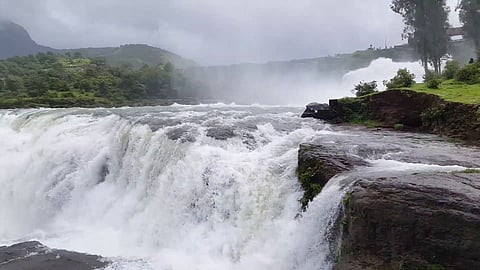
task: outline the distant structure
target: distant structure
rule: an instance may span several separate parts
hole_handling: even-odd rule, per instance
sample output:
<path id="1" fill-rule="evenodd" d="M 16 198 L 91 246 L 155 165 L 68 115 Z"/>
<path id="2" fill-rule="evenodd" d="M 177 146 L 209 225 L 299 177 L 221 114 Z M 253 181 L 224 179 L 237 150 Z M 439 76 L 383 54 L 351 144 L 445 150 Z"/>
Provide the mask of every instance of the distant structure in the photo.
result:
<path id="1" fill-rule="evenodd" d="M 451 38 L 458 37 L 455 39 L 462 39 L 464 37 L 465 33 L 462 27 L 452 27 L 447 29 L 447 35 Z"/>

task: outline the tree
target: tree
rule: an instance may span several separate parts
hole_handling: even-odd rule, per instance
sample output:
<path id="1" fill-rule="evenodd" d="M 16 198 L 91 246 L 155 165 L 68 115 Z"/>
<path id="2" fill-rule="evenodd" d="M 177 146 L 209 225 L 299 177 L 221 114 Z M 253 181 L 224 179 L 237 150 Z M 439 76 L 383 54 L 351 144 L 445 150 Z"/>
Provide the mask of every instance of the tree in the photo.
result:
<path id="1" fill-rule="evenodd" d="M 363 81 L 358 84 L 354 86 L 354 90 L 352 90 L 352 94 L 353 93 L 358 97 L 363 96 L 377 92 L 377 82 L 375 81 L 367 82 L 363 82 Z"/>
<path id="2" fill-rule="evenodd" d="M 389 81 L 384 81 L 384 85 L 389 89 L 402 88 L 414 86 L 412 85 L 415 84 L 415 76 L 412 72 L 411 74 L 407 69 L 399 69 L 397 72 L 396 76 Z"/>
<path id="3" fill-rule="evenodd" d="M 443 77 L 448 80 L 450 79 L 454 79 L 457 73 L 460 69 L 460 65 L 458 61 L 452 60 L 446 62 L 443 73 Z"/>
<path id="4" fill-rule="evenodd" d="M 449 26 L 448 19 L 449 8 L 446 4 L 446 0 L 392 0 L 391 9 L 396 13 L 402 15 L 405 26 L 403 36 L 409 39 L 409 43 L 413 45 L 416 50 L 419 54 L 426 73 L 428 70 L 428 65 L 431 64 L 437 74 L 441 74 L 441 59 L 447 52 L 447 47 L 449 38 L 447 34 L 447 30 Z"/>
<path id="5" fill-rule="evenodd" d="M 21 77 L 15 76 L 9 76 L 5 78 L 5 83 L 4 81 L 5 87 L 5 89 L 11 92 L 17 92 L 23 89 L 23 80 Z"/>
<path id="6" fill-rule="evenodd" d="M 171 62 L 167 62 L 164 66 L 163 68 L 165 71 L 170 73 L 173 72 L 174 68 L 174 66 Z"/>
<path id="7" fill-rule="evenodd" d="M 466 37 L 472 39 L 475 45 L 476 52 L 480 52 L 480 0 L 461 0 L 457 8 L 459 9 L 459 16 L 460 20 L 463 24 L 463 29 L 466 34 Z"/>

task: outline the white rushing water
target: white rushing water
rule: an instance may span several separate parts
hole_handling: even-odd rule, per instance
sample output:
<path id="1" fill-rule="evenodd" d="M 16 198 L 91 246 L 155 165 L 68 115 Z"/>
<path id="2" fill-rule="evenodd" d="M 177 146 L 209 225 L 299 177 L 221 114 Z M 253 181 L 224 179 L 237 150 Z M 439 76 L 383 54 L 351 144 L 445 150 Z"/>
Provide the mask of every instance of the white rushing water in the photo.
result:
<path id="1" fill-rule="evenodd" d="M 103 110 L 78 110 L 74 109 L 10 111 L 0 111 L 0 224 L 0 245 L 35 239 L 52 247 L 92 253 L 114 258 L 115 263 L 108 269 L 170 269 L 174 270 L 207 269 L 329 269 L 327 236 L 329 225 L 336 216 L 342 192 L 337 184 L 327 188 L 302 217 L 296 217 L 300 212 L 299 199 L 302 195 L 295 174 L 298 144 L 331 133 L 323 124 L 297 118 L 301 108 L 220 106 L 177 106 L 158 108 Z M 210 127 L 233 127 L 236 136 L 227 140 L 219 140 L 206 136 Z M 172 140 L 167 137 L 180 131 L 180 139 Z"/>
<path id="2" fill-rule="evenodd" d="M 381 134 L 372 139 L 364 133 L 336 132 L 319 120 L 298 118 L 304 107 L 214 105 L 105 109 L 68 109 L 0 110 L 0 245 L 36 239 L 51 247 L 98 254 L 114 261 L 107 269 L 210 270 L 236 269 L 327 270 L 331 268 L 332 227 L 337 218 L 345 188 L 341 187 L 342 176 L 331 180 L 305 212 L 301 212 L 299 201 L 303 194 L 296 177 L 298 144 L 320 140 L 324 143 L 346 144 L 353 150 L 367 142 L 376 140 L 393 152 L 370 160 L 372 166 L 366 169 L 374 172 L 423 171 L 451 171 L 464 169 L 458 166 L 438 166 L 434 157 L 431 164 L 417 164 L 391 160 L 395 158 L 402 159 L 402 154 L 425 146 L 425 142 L 406 137 L 400 141 Z M 347 73 L 339 85 L 324 87 L 319 93 L 316 85 L 307 91 L 309 100 L 326 101 L 330 97 L 350 95 L 350 88 L 361 80 L 379 80 L 391 78 L 399 67 L 407 67 L 416 72 L 419 63 L 394 63 L 386 59 L 378 59 L 367 68 Z M 431 143 L 428 147 L 437 158 L 466 151 L 441 143 Z M 470 160 L 476 160 L 477 154 L 471 154 Z M 290 103 L 302 102 L 291 98 Z"/>
<path id="3" fill-rule="evenodd" d="M 0 111 L 0 245 L 36 239 L 51 247 L 98 254 L 114 261 L 107 269 L 209 270 L 232 269 L 329 270 L 332 264 L 335 233 L 331 229 L 338 217 L 342 197 L 345 191 L 345 175 L 333 178 L 302 214 L 298 200 L 303 196 L 295 174 L 299 143 L 320 141 L 324 144 L 346 144 L 352 151 L 370 141 L 378 141 L 371 149 L 390 149 L 382 155 L 367 156 L 372 165 L 362 170 L 381 173 L 461 170 L 465 167 L 435 165 L 437 156 L 450 161 L 457 152 L 476 160 L 477 154 L 442 143 L 406 136 L 365 133 L 352 131 L 336 132 L 319 120 L 298 118 L 303 108 L 215 105 L 104 109 L 52 109 Z M 401 160 L 403 153 L 428 147 L 434 157 L 429 164 L 409 163 L 390 159 L 395 157 Z"/>

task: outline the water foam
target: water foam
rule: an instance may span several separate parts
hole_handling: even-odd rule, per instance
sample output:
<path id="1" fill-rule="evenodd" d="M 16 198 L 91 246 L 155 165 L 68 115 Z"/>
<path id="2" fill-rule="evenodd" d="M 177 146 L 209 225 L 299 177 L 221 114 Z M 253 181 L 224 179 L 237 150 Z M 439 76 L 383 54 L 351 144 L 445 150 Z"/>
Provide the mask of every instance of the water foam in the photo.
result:
<path id="1" fill-rule="evenodd" d="M 0 179 L 0 239 L 5 243 L 36 239 L 52 247 L 92 253 L 113 257 L 115 262 L 109 269 L 306 269 L 329 269 L 327 244 L 324 240 L 329 220 L 334 218 L 340 201 L 341 193 L 339 186 L 328 189 L 312 205 L 303 218 L 295 218 L 301 210 L 298 201 L 302 194 L 295 176 L 297 148 L 300 143 L 330 133 L 321 126 L 294 125 L 299 119 L 290 112 L 275 113 L 271 108 L 255 108 L 260 111 L 254 114 L 234 108 L 220 108 L 182 107 L 139 109 L 131 115 L 130 109 L 98 110 L 54 110 L 2 111 L 0 118 L 0 134 L 4 139 L 0 144 L 0 171 L 5 172 Z M 255 142 L 252 147 L 240 136 L 223 141 L 206 136 L 208 127 L 221 123 L 228 126 L 249 126 L 250 121 L 258 124 L 252 129 L 246 129 Z M 168 139 L 168 130 L 188 125 L 195 129 L 195 142 Z M 148 124 L 161 116 L 169 120 L 154 129 Z"/>

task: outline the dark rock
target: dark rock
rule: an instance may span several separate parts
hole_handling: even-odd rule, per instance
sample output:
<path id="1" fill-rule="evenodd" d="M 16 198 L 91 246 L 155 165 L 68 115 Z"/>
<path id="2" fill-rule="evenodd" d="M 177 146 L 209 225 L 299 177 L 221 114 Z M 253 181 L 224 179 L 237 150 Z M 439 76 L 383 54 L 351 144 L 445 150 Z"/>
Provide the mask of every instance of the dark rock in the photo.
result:
<path id="1" fill-rule="evenodd" d="M 63 250 L 50 249 L 40 243 L 35 241 L 16 244 L 11 246 L 6 246 L 0 247 L 0 270 L 57 270 L 55 269 L 62 270 L 66 269 L 71 270 L 88 270 L 101 268 L 106 266 L 109 264 L 99 256 L 85 254 Z"/>
<path id="2" fill-rule="evenodd" d="M 177 141 L 177 140 L 184 143 L 187 142 L 194 142 L 196 141 L 195 134 L 195 130 L 191 127 L 181 127 L 177 128 L 174 128 L 168 131 L 166 134 L 169 139 Z"/>
<path id="3" fill-rule="evenodd" d="M 297 174 L 302 187 L 305 192 L 302 201 L 302 206 L 305 208 L 310 201 L 317 195 L 319 194 L 327 182 L 334 176 L 340 173 L 351 170 L 356 166 L 365 166 L 369 164 L 359 157 L 349 154 L 344 151 L 333 146 L 306 144 L 301 144 L 298 153 L 298 163 Z"/>
<path id="4" fill-rule="evenodd" d="M 344 200 L 345 216 L 340 259 L 335 269 L 458 269 L 463 270 L 478 269 L 480 262 L 480 174 L 464 174 L 430 173 L 381 178 L 363 178 L 355 183 L 351 192 L 347 194 Z"/>
<path id="5" fill-rule="evenodd" d="M 307 105 L 305 110 L 301 116 L 302 118 L 306 118 L 310 117 L 327 121 L 332 119 L 333 116 L 329 108 L 329 104 L 311 103 Z"/>
<path id="6" fill-rule="evenodd" d="M 233 129 L 234 128 L 226 127 L 212 127 L 207 130 L 207 132 L 206 136 L 214 138 L 218 140 L 227 140 L 227 139 L 235 137 L 236 135 Z"/>
<path id="7" fill-rule="evenodd" d="M 329 107 L 330 115 L 322 119 L 332 123 L 337 123 L 351 122 L 358 123 L 364 121 L 375 121 L 379 126 L 391 128 L 400 125 L 404 130 L 411 131 L 419 131 L 444 135 L 455 138 L 461 139 L 469 143 L 478 144 L 480 140 L 480 119 L 479 115 L 480 109 L 480 104 L 468 104 L 446 101 L 436 95 L 419 92 L 411 90 L 388 90 L 376 94 L 358 98 L 348 98 L 329 100 Z"/>

